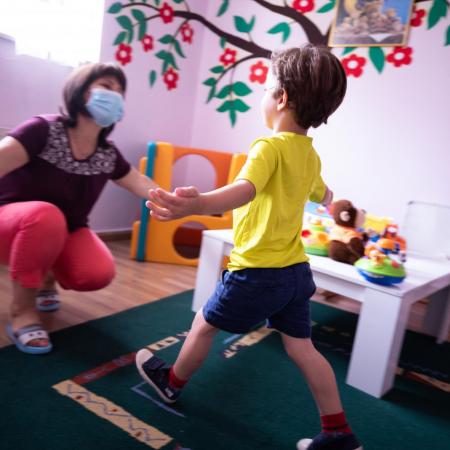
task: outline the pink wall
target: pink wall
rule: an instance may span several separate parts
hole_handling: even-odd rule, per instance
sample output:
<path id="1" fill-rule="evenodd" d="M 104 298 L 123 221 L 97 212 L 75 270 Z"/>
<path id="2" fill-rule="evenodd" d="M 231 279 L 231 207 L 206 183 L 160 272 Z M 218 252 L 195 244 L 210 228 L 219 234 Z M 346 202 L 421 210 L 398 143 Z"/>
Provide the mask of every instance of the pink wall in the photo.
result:
<path id="1" fill-rule="evenodd" d="M 406 203 L 413 199 L 450 205 L 449 169 L 450 165 L 448 113 L 450 60 L 450 47 L 443 46 L 448 19 L 429 31 L 425 26 L 412 29 L 409 44 L 414 49 L 412 65 L 395 68 L 388 63 L 380 75 L 368 61 L 364 75 L 359 78 L 348 77 L 348 94 L 342 106 L 331 118 L 328 124 L 311 131 L 316 147 L 322 158 L 324 176 L 338 198 L 346 198 L 376 215 L 387 215 L 401 221 Z M 253 110 L 239 116 L 236 127 L 230 128 L 227 116 L 213 112 L 215 105 L 205 105 L 205 86 L 196 101 L 191 145 L 245 152 L 252 140 L 259 135 L 269 133 L 261 123 L 259 108 L 262 86 L 251 84 L 254 93 L 244 98 Z M 253 39 L 265 47 L 269 46 L 271 37 L 265 32 L 283 18 L 258 6 L 251 0 L 230 3 L 230 11 L 220 19 L 216 18 L 217 2 L 210 2 L 207 18 L 222 28 L 235 33 L 231 18 L 235 14 L 248 18 L 254 14 L 257 18 Z M 216 39 L 208 32 L 205 36 L 203 53 L 199 69 L 199 80 L 204 80 L 213 62 L 222 51 Z M 310 13 L 316 24 L 324 31 L 329 21 L 329 16 Z M 240 68 L 242 76 L 236 75 L 236 79 L 246 80 L 249 66 Z M 288 47 L 304 40 L 300 34 L 287 42 Z M 335 54 L 340 55 L 342 50 L 337 49 Z"/>
<path id="2" fill-rule="evenodd" d="M 450 47 L 443 47 L 447 18 L 429 31 L 425 26 L 412 29 L 410 43 L 414 50 L 413 65 L 397 68 L 387 64 L 381 75 L 368 63 L 361 78 L 349 77 L 348 95 L 343 105 L 326 125 L 312 132 L 316 146 L 322 157 L 325 177 L 338 197 L 351 199 L 358 205 L 375 214 L 392 216 L 401 221 L 406 201 L 414 199 L 450 204 L 450 186 L 448 180 L 450 130 L 448 126 Z M 222 51 L 218 37 L 197 21 L 190 22 L 194 32 L 193 44 L 182 43 L 187 59 L 179 58 L 180 76 L 177 88 L 169 91 L 161 79 L 161 63 L 154 55 L 165 46 L 156 41 L 165 34 L 174 32 L 182 19 L 175 17 L 173 22 L 165 24 L 160 18 L 148 22 L 148 33 L 155 38 L 156 49 L 144 53 L 140 42 L 133 42 L 132 62 L 124 66 L 129 82 L 126 100 L 126 115 L 112 136 L 127 158 L 135 165 L 144 153 L 149 140 L 165 140 L 181 145 L 209 148 L 233 152 L 246 151 L 253 138 L 268 132 L 261 123 L 259 108 L 262 86 L 248 81 L 249 65 L 237 68 L 235 78 L 245 80 L 254 91 L 244 99 L 252 109 L 239 117 L 235 127 L 231 128 L 227 115 L 215 112 L 220 103 L 216 100 L 206 105 L 207 87 L 201 83 L 210 76 L 209 68 L 216 64 Z M 0 39 L 0 127 L 11 127 L 35 114 L 58 111 L 62 83 L 72 68 L 34 58 L 15 55 L 10 43 Z M 227 32 L 239 35 L 234 28 L 233 14 L 249 18 L 255 14 L 256 23 L 252 36 L 254 41 L 270 49 L 278 46 L 280 39 L 267 34 L 268 29 L 284 18 L 259 6 L 252 0 L 232 1 L 228 12 L 221 17 L 215 17 L 222 0 L 189 0 L 189 8 Z M 127 229 L 139 213 L 139 201 L 111 183 L 102 196 L 92 215 L 91 225 L 98 230 Z M 209 188 L 211 175 L 205 166 L 196 160 L 177 168 L 177 181 Z M 105 14 L 101 60 L 114 60 L 116 50 L 112 43 L 121 29 L 112 14 Z M 331 16 L 307 13 L 323 31 L 327 28 Z M 295 27 L 286 46 L 305 41 L 305 35 Z M 153 88 L 149 87 L 148 74 L 151 69 L 158 70 L 158 79 Z M 431 2 L 422 2 L 419 7 L 429 8 Z M 182 7 L 169 0 L 168 4 L 177 9 Z M 106 0 L 106 9 L 116 1 Z"/>
<path id="3" fill-rule="evenodd" d="M 198 89 L 198 74 L 196 68 L 200 60 L 203 40 L 203 28 L 194 24 L 194 44 L 183 46 L 188 58 L 181 61 L 182 75 L 175 90 L 168 91 L 161 79 L 159 60 L 153 55 L 165 46 L 156 42 L 156 39 L 169 32 L 173 32 L 173 25 L 165 24 L 159 19 L 149 21 L 147 33 L 155 38 L 155 50 L 145 52 L 139 42 L 133 42 L 132 61 L 122 67 L 127 74 L 128 86 L 126 97 L 125 116 L 114 132 L 113 139 L 132 164 L 137 165 L 140 158 L 146 154 L 147 142 L 151 140 L 167 141 L 180 145 L 189 146 L 191 142 L 193 110 Z M 99 229 L 126 228 L 139 216 L 139 200 L 113 186 L 108 186 L 95 210 L 96 225 Z M 106 14 L 104 21 L 101 60 L 107 61 L 115 59 L 116 48 L 111 45 L 121 30 L 112 14 Z M 189 5 L 197 11 L 204 12 L 207 4 L 202 0 L 191 0 Z M 148 75 L 151 68 L 158 70 L 158 81 L 151 89 L 149 85 Z M 183 179 L 183 170 L 178 169 L 178 179 Z M 115 1 L 108 0 L 106 4 L 106 9 Z"/>
<path id="4" fill-rule="evenodd" d="M 34 115 L 45 113 L 56 113 L 62 102 L 61 91 L 64 80 L 72 68 L 48 61 L 28 56 L 17 56 L 15 52 L 14 41 L 0 35 L 0 97 L 1 101 L 0 112 L 0 128 L 11 128 Z"/>

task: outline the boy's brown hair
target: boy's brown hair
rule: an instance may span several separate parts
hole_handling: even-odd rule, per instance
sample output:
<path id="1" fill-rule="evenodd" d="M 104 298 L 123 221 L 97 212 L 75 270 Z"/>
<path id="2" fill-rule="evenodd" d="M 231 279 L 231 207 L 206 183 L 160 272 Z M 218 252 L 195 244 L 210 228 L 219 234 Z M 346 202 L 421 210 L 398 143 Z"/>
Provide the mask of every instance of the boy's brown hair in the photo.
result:
<path id="1" fill-rule="evenodd" d="M 272 69 L 277 81 L 276 89 L 274 91 L 274 97 L 280 97 L 285 90 L 288 100 L 288 106 L 295 114 L 295 120 L 302 128 L 307 129 L 311 126 L 315 128 L 322 124 L 327 122 L 328 117 L 339 107 L 346 93 L 347 81 L 345 72 L 338 58 L 334 55 L 327 48 L 310 44 L 299 47 L 272 53 Z"/>

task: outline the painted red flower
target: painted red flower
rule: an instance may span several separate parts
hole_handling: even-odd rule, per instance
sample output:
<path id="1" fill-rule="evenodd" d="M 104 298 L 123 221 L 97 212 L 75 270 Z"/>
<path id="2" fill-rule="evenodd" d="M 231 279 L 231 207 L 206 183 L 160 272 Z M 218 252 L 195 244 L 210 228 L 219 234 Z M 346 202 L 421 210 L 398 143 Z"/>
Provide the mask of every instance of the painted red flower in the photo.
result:
<path id="1" fill-rule="evenodd" d="M 315 8 L 314 0 L 294 0 L 292 4 L 292 7 L 296 10 L 302 13 L 306 13 L 311 11 Z"/>
<path id="2" fill-rule="evenodd" d="M 391 53 L 386 56 L 386 61 L 392 64 L 396 67 L 399 67 L 403 65 L 407 65 L 411 64 L 412 60 L 412 47 L 396 47 Z"/>
<path id="3" fill-rule="evenodd" d="M 178 72 L 174 71 L 172 67 L 171 67 L 164 73 L 163 77 L 164 83 L 166 84 L 168 91 L 177 87 L 177 82 L 179 78 Z"/>
<path id="4" fill-rule="evenodd" d="M 118 47 L 116 52 L 115 55 L 116 60 L 120 62 L 123 66 L 131 62 L 132 58 L 132 47 L 126 44 L 121 43 Z"/>
<path id="5" fill-rule="evenodd" d="M 258 62 L 250 67 L 250 74 L 249 78 L 251 82 L 257 82 L 261 84 L 265 83 L 268 71 L 268 66 L 265 65 L 262 61 L 258 61 Z"/>
<path id="6" fill-rule="evenodd" d="M 187 23 L 183 24 L 180 30 L 182 35 L 182 41 L 191 44 L 193 39 L 194 31 L 192 27 L 186 22 Z"/>
<path id="7" fill-rule="evenodd" d="M 146 52 L 153 49 L 154 48 L 153 37 L 149 35 L 145 34 L 141 41 L 143 48 L 144 51 Z"/>
<path id="8" fill-rule="evenodd" d="M 161 18 L 164 23 L 169 23 L 173 21 L 174 13 L 174 12 L 173 8 L 167 3 L 165 1 L 159 11 L 160 15 Z"/>
<path id="9" fill-rule="evenodd" d="M 224 52 L 220 57 L 219 59 L 223 64 L 225 66 L 232 64 L 236 61 L 236 55 L 238 53 L 234 50 L 227 48 L 226 48 Z"/>
<path id="10" fill-rule="evenodd" d="M 350 57 L 344 58 L 341 62 L 347 75 L 348 76 L 352 76 L 357 77 L 361 76 L 363 72 L 363 68 L 366 63 L 366 58 L 362 57 L 352 54 Z"/>
<path id="11" fill-rule="evenodd" d="M 413 8 L 412 17 L 410 22 L 411 26 L 417 27 L 421 25 L 422 24 L 422 20 L 426 14 L 426 11 L 423 9 L 417 9 L 415 5 Z"/>

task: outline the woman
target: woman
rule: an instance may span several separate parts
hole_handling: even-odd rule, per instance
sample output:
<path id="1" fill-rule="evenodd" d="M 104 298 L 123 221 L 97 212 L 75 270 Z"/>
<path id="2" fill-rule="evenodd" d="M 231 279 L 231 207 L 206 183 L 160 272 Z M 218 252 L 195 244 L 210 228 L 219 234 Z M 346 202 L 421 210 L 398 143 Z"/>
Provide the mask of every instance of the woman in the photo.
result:
<path id="1" fill-rule="evenodd" d="M 114 144 L 106 139 L 123 115 L 123 98 L 126 88 L 126 78 L 121 69 L 113 64 L 96 63 L 87 65 L 75 70 L 66 82 L 63 91 L 65 110 L 62 115 L 48 115 L 35 117 L 14 129 L 0 143 L 0 263 L 9 265 L 13 289 L 11 308 L 11 321 L 7 327 L 8 335 L 18 348 L 26 353 L 41 354 L 51 351 L 52 345 L 40 321 L 36 306 L 41 310 L 56 310 L 59 302 L 55 288 L 55 279 L 63 288 L 84 291 L 101 289 L 111 282 L 115 274 L 113 258 L 106 246 L 88 227 L 88 216 L 109 179 L 140 197 L 146 198 L 148 190 L 156 186 L 152 180 L 142 175 L 125 160 Z"/>

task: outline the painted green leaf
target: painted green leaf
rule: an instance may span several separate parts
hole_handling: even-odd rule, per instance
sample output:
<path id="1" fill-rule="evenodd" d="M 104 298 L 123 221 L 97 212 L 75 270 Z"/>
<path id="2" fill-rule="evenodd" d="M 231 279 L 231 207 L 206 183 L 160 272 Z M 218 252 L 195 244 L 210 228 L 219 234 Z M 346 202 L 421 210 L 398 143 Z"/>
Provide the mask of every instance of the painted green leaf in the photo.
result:
<path id="1" fill-rule="evenodd" d="M 122 5 L 120 2 L 116 2 L 111 5 L 107 12 L 111 14 L 115 14 L 121 11 L 122 7 Z"/>
<path id="2" fill-rule="evenodd" d="M 172 35 L 168 34 L 166 34 L 158 40 L 160 42 L 164 44 L 168 44 L 173 42 L 174 39 Z"/>
<path id="3" fill-rule="evenodd" d="M 117 17 L 116 19 L 120 26 L 128 31 L 132 30 L 133 29 L 133 25 L 129 17 L 124 15 Z"/>
<path id="4" fill-rule="evenodd" d="M 121 31 L 117 36 L 113 44 L 114 45 L 118 45 L 124 41 L 127 37 L 128 33 L 125 31 Z"/>
<path id="5" fill-rule="evenodd" d="M 179 4 L 185 1 L 183 0 L 172 0 L 175 2 L 173 3 Z"/>
<path id="6" fill-rule="evenodd" d="M 252 93 L 252 91 L 245 83 L 241 82 L 236 82 L 232 85 L 232 89 L 235 94 L 239 96 L 245 96 L 251 93 Z"/>
<path id="7" fill-rule="evenodd" d="M 178 55 L 184 58 L 186 58 L 186 57 L 182 50 L 180 43 L 179 43 L 175 38 L 173 42 L 175 50 Z"/>
<path id="8" fill-rule="evenodd" d="M 318 8 L 317 13 L 325 13 L 331 10 L 335 7 L 335 2 L 334 0 L 329 3 L 326 4 L 319 9 Z"/>
<path id="9" fill-rule="evenodd" d="M 215 97 L 216 90 L 216 86 L 214 86 L 216 85 L 212 86 L 208 95 L 207 102 L 205 103 L 209 103 L 211 100 L 211 99 Z"/>
<path id="10" fill-rule="evenodd" d="M 147 20 L 145 15 L 141 10 L 137 9 L 133 9 L 132 8 L 131 13 L 135 19 L 139 22 Z"/>
<path id="11" fill-rule="evenodd" d="M 446 0 L 434 0 L 433 4 L 429 12 L 428 19 L 428 29 L 430 29 L 436 25 L 439 21 L 442 18 L 446 16 L 448 7 Z"/>
<path id="12" fill-rule="evenodd" d="M 208 80 L 203 81 L 203 84 L 207 86 L 215 86 L 217 80 L 215 78 L 211 77 L 207 79 Z"/>
<path id="13" fill-rule="evenodd" d="M 227 85 L 223 87 L 216 96 L 218 98 L 222 99 L 228 96 L 230 93 L 232 89 L 232 87 L 231 85 Z"/>
<path id="14" fill-rule="evenodd" d="M 245 112 L 249 110 L 250 108 L 246 103 L 239 99 L 235 99 L 237 100 L 234 100 L 234 106 L 233 104 L 234 109 L 235 109 L 240 112 Z"/>
<path id="15" fill-rule="evenodd" d="M 170 66 L 172 66 L 176 69 L 179 70 L 178 66 L 177 65 L 173 54 L 169 52 L 162 50 L 155 54 L 155 56 L 160 59 L 164 62 L 162 69 L 162 73 L 166 72 Z"/>
<path id="16" fill-rule="evenodd" d="M 216 73 L 222 73 L 224 71 L 224 67 L 220 65 L 219 65 L 217 66 L 216 66 L 210 69 L 211 72 Z"/>
<path id="17" fill-rule="evenodd" d="M 160 5 L 160 0 L 154 0 L 155 5 L 158 6 Z"/>
<path id="18" fill-rule="evenodd" d="M 450 45 L 450 25 L 447 29 L 446 36 L 445 46 Z"/>
<path id="19" fill-rule="evenodd" d="M 134 34 L 133 27 L 132 23 L 129 17 L 128 17 L 124 15 L 122 16 L 116 17 L 117 22 L 128 32 L 128 36 L 127 39 L 128 43 L 131 43 L 133 39 Z"/>
<path id="20" fill-rule="evenodd" d="M 149 83 L 151 87 L 153 86 L 156 80 L 157 76 L 157 72 L 154 70 L 152 70 L 149 74 Z"/>
<path id="21" fill-rule="evenodd" d="M 370 47 L 369 51 L 369 55 L 370 59 L 379 73 L 383 71 L 385 60 L 385 55 L 383 49 L 380 47 Z"/>
<path id="22" fill-rule="evenodd" d="M 162 50 L 155 54 L 156 57 L 160 59 L 165 60 L 167 57 L 168 52 L 164 51 L 166 50 Z"/>
<path id="23" fill-rule="evenodd" d="M 239 32 L 246 33 L 250 33 L 255 23 L 255 16 L 253 16 L 251 20 L 247 23 L 245 19 L 243 17 L 239 16 L 234 16 L 234 23 L 236 28 Z"/>
<path id="24" fill-rule="evenodd" d="M 138 22 L 139 26 L 138 31 L 138 40 L 142 40 L 146 33 L 147 27 L 146 17 L 144 13 L 140 10 L 136 9 L 132 9 L 131 12 L 133 16 Z"/>
<path id="25" fill-rule="evenodd" d="M 176 69 L 179 70 L 179 68 L 176 63 L 174 56 L 172 53 L 168 53 L 167 59 L 166 60 L 168 64 L 172 66 Z"/>
<path id="26" fill-rule="evenodd" d="M 233 101 L 228 100 L 224 102 L 220 107 L 216 109 L 219 112 L 225 112 L 231 110 L 229 109 L 233 109 L 234 103 Z"/>
<path id="27" fill-rule="evenodd" d="M 289 37 L 291 32 L 291 28 L 289 24 L 286 22 L 281 22 L 276 25 L 269 30 L 268 29 L 268 33 L 273 34 L 282 33 L 282 43 L 286 42 Z"/>
<path id="28" fill-rule="evenodd" d="M 218 17 L 219 17 L 225 13 L 228 9 L 229 5 L 229 0 L 223 0 L 221 5 L 218 11 L 217 16 Z"/>
<path id="29" fill-rule="evenodd" d="M 358 47 L 346 47 L 343 52 L 342 55 L 345 55 L 354 51 Z"/>
<path id="30" fill-rule="evenodd" d="M 221 37 L 220 40 L 220 46 L 223 50 L 225 47 L 227 42 L 225 38 L 223 37 Z"/>
<path id="31" fill-rule="evenodd" d="M 230 109 L 232 110 L 229 110 L 229 116 L 232 127 L 234 127 L 235 123 L 236 123 L 237 115 L 236 111 L 234 109 Z"/>

